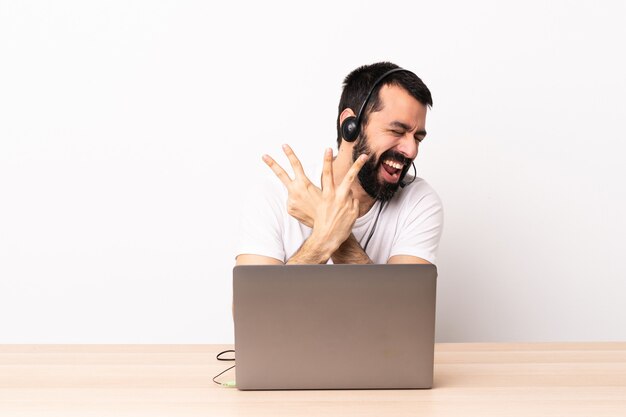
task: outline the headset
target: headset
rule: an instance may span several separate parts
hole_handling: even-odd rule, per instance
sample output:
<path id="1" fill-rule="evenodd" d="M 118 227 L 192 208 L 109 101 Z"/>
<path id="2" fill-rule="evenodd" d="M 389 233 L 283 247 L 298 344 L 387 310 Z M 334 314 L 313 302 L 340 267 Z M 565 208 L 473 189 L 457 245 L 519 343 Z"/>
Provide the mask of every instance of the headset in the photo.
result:
<path id="1" fill-rule="evenodd" d="M 396 68 L 386 72 L 382 75 L 374 82 L 367 95 L 365 100 L 362 104 L 356 117 L 354 116 L 347 117 L 341 124 L 341 130 L 343 138 L 348 142 L 354 142 L 359 135 L 361 123 L 364 111 L 376 87 L 387 77 L 393 73 L 400 72 L 406 72 L 415 75 L 413 72 L 402 68 Z"/>

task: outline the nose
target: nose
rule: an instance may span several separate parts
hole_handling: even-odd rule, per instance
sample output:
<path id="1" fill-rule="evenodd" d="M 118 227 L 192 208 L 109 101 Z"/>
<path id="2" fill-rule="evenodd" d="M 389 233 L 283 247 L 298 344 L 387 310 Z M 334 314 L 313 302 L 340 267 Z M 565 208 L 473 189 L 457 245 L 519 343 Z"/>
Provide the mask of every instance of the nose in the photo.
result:
<path id="1" fill-rule="evenodd" d="M 418 153 L 419 143 L 410 133 L 405 134 L 398 145 L 397 150 L 401 153 L 407 158 L 412 160 L 415 159 Z"/>

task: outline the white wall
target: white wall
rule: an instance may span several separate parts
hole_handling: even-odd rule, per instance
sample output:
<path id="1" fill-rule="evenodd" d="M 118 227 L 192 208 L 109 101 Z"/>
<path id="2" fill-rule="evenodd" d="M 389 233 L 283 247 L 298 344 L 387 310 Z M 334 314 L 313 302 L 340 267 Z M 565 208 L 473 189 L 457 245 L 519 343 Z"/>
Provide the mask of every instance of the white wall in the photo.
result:
<path id="1" fill-rule="evenodd" d="M 241 199 L 252 175 L 267 174 L 260 154 L 280 155 L 280 144 L 288 141 L 307 164 L 316 164 L 326 146 L 334 145 L 336 109 L 343 77 L 356 66 L 386 59 L 417 72 L 433 92 L 434 106 L 427 119 L 429 136 L 420 149 L 419 171 L 437 190 L 445 202 L 446 224 L 440 249 L 437 338 L 441 341 L 501 341 L 626 340 L 626 265 L 624 255 L 626 194 L 624 184 L 626 65 L 624 50 L 626 5 L 622 2 L 516 2 L 342 2 L 332 5 L 256 2 L 211 5 L 202 1 L 33 2 L 1 0 L 0 9 L 0 343 L 212 343 L 233 341 L 230 307 L 234 244 Z"/>

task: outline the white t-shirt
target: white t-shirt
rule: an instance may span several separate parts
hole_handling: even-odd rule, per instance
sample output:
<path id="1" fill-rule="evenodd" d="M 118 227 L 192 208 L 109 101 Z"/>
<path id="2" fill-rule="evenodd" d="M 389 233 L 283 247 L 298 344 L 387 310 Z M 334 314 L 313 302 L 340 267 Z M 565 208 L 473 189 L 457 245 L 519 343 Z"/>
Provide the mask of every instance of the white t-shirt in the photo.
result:
<path id="1" fill-rule="evenodd" d="M 443 228 L 443 208 L 439 196 L 424 180 L 418 177 L 413 182 L 398 190 L 390 201 L 385 203 L 378 219 L 375 230 L 367 246 L 366 253 L 375 264 L 384 264 L 393 255 L 409 255 L 419 257 L 435 265 L 438 246 Z M 267 256 L 285 262 L 292 257 L 311 233 L 311 229 L 288 214 L 287 209 L 288 191 L 278 178 L 274 177 L 255 189 L 244 209 L 236 254 L 251 254 Z M 375 224 L 380 208 L 381 202 L 377 200 L 370 210 L 356 220 L 351 232 L 363 248 Z M 320 176 L 310 177 L 312 181 Z"/>

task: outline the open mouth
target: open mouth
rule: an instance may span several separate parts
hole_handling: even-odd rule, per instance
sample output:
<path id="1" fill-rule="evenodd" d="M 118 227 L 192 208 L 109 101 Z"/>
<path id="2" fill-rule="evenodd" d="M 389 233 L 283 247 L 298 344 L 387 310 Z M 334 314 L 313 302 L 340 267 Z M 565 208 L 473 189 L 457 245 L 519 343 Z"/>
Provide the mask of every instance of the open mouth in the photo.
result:
<path id="1" fill-rule="evenodd" d="M 384 180 L 391 183 L 396 183 L 399 179 L 405 165 L 401 163 L 392 159 L 384 159 L 381 164 L 381 173 Z"/>

